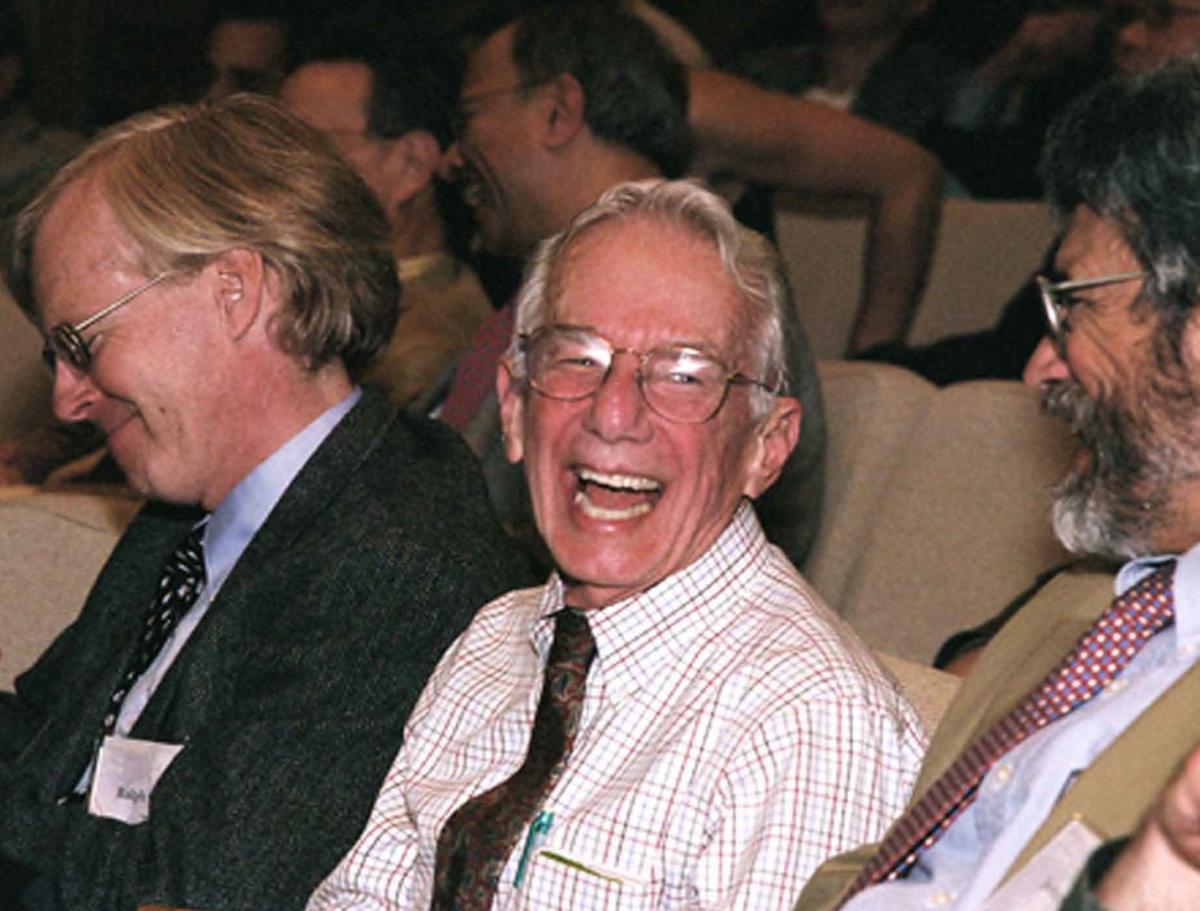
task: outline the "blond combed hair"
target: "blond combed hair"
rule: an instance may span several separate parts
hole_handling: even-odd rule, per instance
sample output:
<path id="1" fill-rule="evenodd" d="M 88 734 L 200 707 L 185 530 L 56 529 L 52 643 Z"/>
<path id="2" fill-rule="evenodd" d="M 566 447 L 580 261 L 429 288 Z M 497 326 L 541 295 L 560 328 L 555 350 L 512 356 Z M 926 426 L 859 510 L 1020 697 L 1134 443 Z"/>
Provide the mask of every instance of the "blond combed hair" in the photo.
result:
<path id="1" fill-rule="evenodd" d="M 212 256 L 236 247 L 255 250 L 282 284 L 284 303 L 272 326 L 275 343 L 313 369 L 340 358 L 352 375 L 362 369 L 389 340 L 397 318 L 399 290 L 387 221 L 368 188 L 320 134 L 267 98 L 251 95 L 239 95 L 193 106 L 168 106 L 135 115 L 100 134 L 79 156 L 63 168 L 17 218 L 9 277 L 13 292 L 27 312 L 35 312 L 32 287 L 32 249 L 42 219 L 67 187 L 85 177 L 95 176 L 112 211 L 137 248 L 138 265 L 147 275 L 196 273 Z"/>

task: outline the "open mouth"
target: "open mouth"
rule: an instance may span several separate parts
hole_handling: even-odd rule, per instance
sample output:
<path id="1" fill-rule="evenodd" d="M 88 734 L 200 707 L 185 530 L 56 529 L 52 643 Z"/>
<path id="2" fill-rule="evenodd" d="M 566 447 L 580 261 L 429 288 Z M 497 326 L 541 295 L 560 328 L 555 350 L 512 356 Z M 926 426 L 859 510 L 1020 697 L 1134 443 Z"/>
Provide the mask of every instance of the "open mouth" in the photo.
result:
<path id="1" fill-rule="evenodd" d="M 660 481 L 642 476 L 598 472 L 580 467 L 576 470 L 577 488 L 573 501 L 590 518 L 606 521 L 619 521 L 632 519 L 644 515 L 652 510 L 661 496 L 663 486 Z"/>
<path id="2" fill-rule="evenodd" d="M 478 169 L 468 162 L 459 171 L 456 180 L 463 201 L 470 208 L 479 208 L 488 204 L 490 200 L 490 195 L 486 182 Z"/>

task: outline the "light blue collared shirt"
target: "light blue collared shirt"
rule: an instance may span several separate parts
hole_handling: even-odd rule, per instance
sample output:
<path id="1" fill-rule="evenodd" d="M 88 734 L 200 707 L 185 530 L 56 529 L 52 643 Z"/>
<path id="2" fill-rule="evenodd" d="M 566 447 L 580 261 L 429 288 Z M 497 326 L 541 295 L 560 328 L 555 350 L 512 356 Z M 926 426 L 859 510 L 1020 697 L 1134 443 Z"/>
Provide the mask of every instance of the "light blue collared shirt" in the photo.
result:
<path id="1" fill-rule="evenodd" d="M 1051 812 L 1057 801 L 1078 775 L 1200 658 L 1200 548 L 1198 544 L 1180 558 L 1174 575 L 1175 623 L 1152 637 L 1115 681 L 1078 709 L 1026 739 L 998 761 L 982 781 L 976 798 L 933 847 L 924 853 L 907 878 L 866 889 L 846 905 L 846 911 L 906 911 L 937 908 L 946 911 L 968 911 L 981 905 L 1000 883 L 1008 869 Z M 1121 594 L 1170 557 L 1158 555 L 1136 559 L 1123 566 L 1115 581 L 1115 593 Z"/>
<path id="2" fill-rule="evenodd" d="M 349 395 L 323 413 L 257 466 L 234 487 L 208 517 L 203 539 L 206 575 L 206 583 L 196 603 L 180 620 L 157 657 L 130 690 L 120 710 L 114 733 L 126 737 L 175 659 L 206 613 L 242 554 L 293 480 L 324 440 L 361 397 L 362 390 L 357 386 Z"/>

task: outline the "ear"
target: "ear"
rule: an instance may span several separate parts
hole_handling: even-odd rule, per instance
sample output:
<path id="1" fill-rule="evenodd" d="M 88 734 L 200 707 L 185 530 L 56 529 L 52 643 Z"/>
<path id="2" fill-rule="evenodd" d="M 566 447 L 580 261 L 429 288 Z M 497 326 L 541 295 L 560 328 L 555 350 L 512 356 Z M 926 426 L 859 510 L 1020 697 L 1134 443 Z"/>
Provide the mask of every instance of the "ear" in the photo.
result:
<path id="1" fill-rule="evenodd" d="M 749 455 L 742 492 L 746 497 L 756 498 L 771 486 L 778 477 L 798 440 L 802 413 L 801 404 L 794 398 L 781 396 L 776 399 L 769 414 L 760 421 L 754 432 L 754 439 L 749 445 L 753 447 Z"/>
<path id="2" fill-rule="evenodd" d="M 1180 345 L 1182 359 L 1187 370 L 1192 387 L 1200 389 L 1200 310 L 1193 309 L 1186 322 L 1181 334 Z"/>
<path id="3" fill-rule="evenodd" d="M 568 73 L 563 73 L 549 82 L 544 90 L 547 103 L 545 141 L 552 148 L 558 148 L 570 142 L 586 124 L 585 115 L 586 98 L 582 87 L 576 78 Z"/>
<path id="4" fill-rule="evenodd" d="M 496 381 L 500 412 L 501 426 L 504 437 L 506 455 L 510 462 L 516 464 L 522 460 L 524 448 L 524 432 L 525 384 L 514 379 L 509 356 L 502 357 L 498 367 Z"/>
<path id="5" fill-rule="evenodd" d="M 246 248 L 233 248 L 216 255 L 205 268 L 210 272 L 215 302 L 227 336 L 235 340 L 245 337 L 269 306 L 268 296 L 270 291 L 266 270 L 261 254 Z"/>
<path id="6" fill-rule="evenodd" d="M 429 187 L 439 166 L 441 151 L 434 136 L 425 130 L 413 130 L 389 142 L 389 169 L 393 176 L 392 185 L 392 204 L 398 206 L 403 205 Z"/>

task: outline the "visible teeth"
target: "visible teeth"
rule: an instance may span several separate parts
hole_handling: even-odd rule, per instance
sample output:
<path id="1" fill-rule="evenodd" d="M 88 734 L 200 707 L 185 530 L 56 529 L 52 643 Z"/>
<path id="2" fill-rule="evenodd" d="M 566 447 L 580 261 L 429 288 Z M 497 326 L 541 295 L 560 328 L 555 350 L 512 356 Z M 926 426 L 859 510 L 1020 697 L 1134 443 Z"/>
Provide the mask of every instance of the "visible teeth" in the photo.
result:
<path id="1" fill-rule="evenodd" d="M 649 502 L 643 502 L 624 509 L 611 509 L 598 506 L 592 502 L 582 490 L 575 493 L 574 501 L 589 518 L 605 521 L 617 521 L 630 519 L 643 515 L 651 510 L 652 506 Z"/>
<path id="2" fill-rule="evenodd" d="M 480 206 L 483 200 L 483 194 L 482 187 L 474 181 L 470 181 L 463 184 L 461 188 L 461 193 L 464 203 L 468 206 L 474 208 Z"/>
<path id="3" fill-rule="evenodd" d="M 637 491 L 657 491 L 662 487 L 661 482 L 650 478 L 625 475 L 603 473 L 581 468 L 578 473 L 579 478 L 585 482 L 599 484 L 614 489 L 621 489 Z"/>

